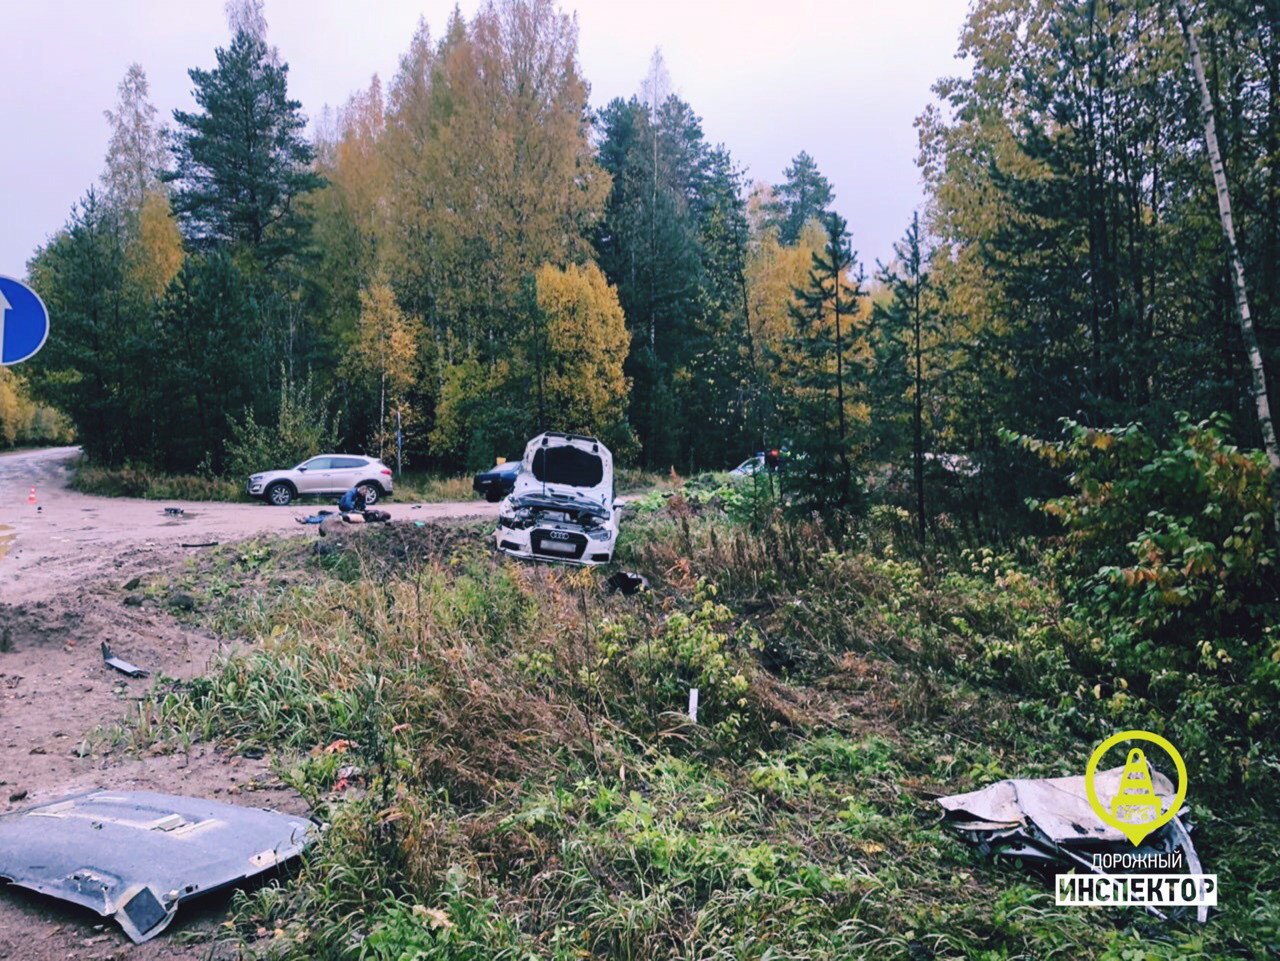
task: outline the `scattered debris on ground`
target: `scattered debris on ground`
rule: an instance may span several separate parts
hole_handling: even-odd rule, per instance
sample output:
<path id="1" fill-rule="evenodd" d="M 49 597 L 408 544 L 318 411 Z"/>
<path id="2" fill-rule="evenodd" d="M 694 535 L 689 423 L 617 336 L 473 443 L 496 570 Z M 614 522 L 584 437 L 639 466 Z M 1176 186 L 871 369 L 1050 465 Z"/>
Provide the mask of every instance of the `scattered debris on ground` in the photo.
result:
<path id="1" fill-rule="evenodd" d="M 188 543 L 184 543 L 180 545 L 185 548 L 202 548 L 219 546 L 219 541 L 208 541 L 210 542 Z"/>
<path id="2" fill-rule="evenodd" d="M 1043 779 L 1013 779 L 1001 781 L 980 790 L 937 799 L 944 812 L 943 823 L 986 855 L 1014 856 L 1039 866 L 1099 874 L 1111 873 L 1095 865 L 1094 855 L 1132 854 L 1143 861 L 1182 850 L 1187 873 L 1201 874 L 1200 863 L 1187 829 L 1178 815 L 1134 846 L 1122 832 L 1100 820 L 1088 802 L 1084 776 Z M 1118 794 L 1125 767 L 1118 766 L 1096 774 L 1096 792 L 1101 798 Z M 1163 808 L 1172 803 L 1176 793 L 1168 777 L 1152 770 L 1152 787 Z M 1200 906 L 1197 915 L 1199 922 L 1207 921 L 1207 907 Z M 1146 910 L 1163 920 L 1167 915 L 1149 906 Z"/>
<path id="3" fill-rule="evenodd" d="M 650 591 L 650 584 L 647 578 L 637 573 L 628 571 L 618 571 L 606 580 L 606 585 L 611 593 L 621 593 L 625 596 L 630 596 L 639 593 Z"/>
<path id="4" fill-rule="evenodd" d="M 165 514 L 171 516 L 182 516 L 186 512 L 184 508 L 176 507 L 167 507 L 163 509 Z"/>
<path id="5" fill-rule="evenodd" d="M 101 645 L 102 657 L 106 665 L 130 677 L 138 678 L 147 677 L 149 673 L 147 670 L 138 667 L 130 662 L 115 656 L 107 642 L 103 641 Z"/>
<path id="6" fill-rule="evenodd" d="M 319 834 L 315 824 L 304 818 L 207 800 L 144 792 L 116 792 L 100 789 L 35 806 L 0 818 L 0 874 L 14 885 L 87 907 L 106 917 L 113 917 L 136 944 L 152 939 L 167 927 L 182 902 L 265 872 L 299 854 Z"/>

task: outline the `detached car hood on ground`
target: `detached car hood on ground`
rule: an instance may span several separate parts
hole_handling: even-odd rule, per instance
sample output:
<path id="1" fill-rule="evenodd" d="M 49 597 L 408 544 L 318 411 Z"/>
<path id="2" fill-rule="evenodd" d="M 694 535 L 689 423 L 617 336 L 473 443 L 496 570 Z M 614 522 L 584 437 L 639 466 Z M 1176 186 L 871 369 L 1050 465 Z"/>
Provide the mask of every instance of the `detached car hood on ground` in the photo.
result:
<path id="1" fill-rule="evenodd" d="M 166 929 L 181 902 L 265 872 L 298 854 L 319 835 L 315 824 L 305 818 L 200 799 L 143 792 L 97 790 L 43 804 L 0 818 L 0 876 L 15 885 L 88 907 L 104 917 L 113 916 L 135 944 L 147 941 Z"/>
<path id="2" fill-rule="evenodd" d="M 944 809 L 944 824 L 986 854 L 1003 854 L 1069 871 L 1103 873 L 1091 860 L 1094 853 L 1119 853 L 1145 856 L 1169 853 L 1181 847 L 1189 873 L 1200 874 L 1201 865 L 1188 831 L 1179 814 L 1135 848 L 1124 834 L 1099 819 L 1089 804 L 1083 775 L 1042 779 L 1007 779 L 972 792 L 941 798 L 936 802 Z M 1097 773 L 1096 790 L 1103 798 L 1117 795 L 1126 768 L 1119 766 Z M 1151 771 L 1152 789 L 1165 809 L 1176 797 L 1175 787 L 1164 774 Z M 1207 907 L 1197 907 L 1197 920 L 1207 920 Z M 1166 914 L 1150 906 L 1148 912 L 1163 919 Z"/>

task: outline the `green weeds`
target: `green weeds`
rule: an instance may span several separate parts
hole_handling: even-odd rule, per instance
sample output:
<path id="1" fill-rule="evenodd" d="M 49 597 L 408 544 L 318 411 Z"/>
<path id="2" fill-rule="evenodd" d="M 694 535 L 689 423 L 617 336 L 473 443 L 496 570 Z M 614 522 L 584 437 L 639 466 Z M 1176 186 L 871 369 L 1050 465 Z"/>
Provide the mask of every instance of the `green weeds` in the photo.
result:
<path id="1" fill-rule="evenodd" d="M 638 959 L 1052 958 L 1151 959 L 1240 957 L 1276 948 L 1280 920 L 1267 893 L 1280 884 L 1275 808 L 1259 793 L 1235 796 L 1192 785 L 1201 856 L 1223 879 L 1223 910 L 1205 929 L 1184 923 L 1156 926 L 1138 914 L 1057 909 L 1048 883 L 1015 861 L 992 862 L 939 829 L 933 797 L 1006 778 L 1079 771 L 1098 735 L 1133 718 L 1075 671 L 1082 637 L 1035 558 L 980 551 L 916 558 L 882 529 L 832 531 L 817 522 L 758 515 L 734 521 L 725 505 L 682 497 L 627 522 L 622 557 L 653 580 L 655 591 L 627 599 L 606 594 L 597 572 L 513 563 L 490 552 L 479 528 L 397 527 L 368 533 L 327 558 L 269 540 L 217 552 L 148 590 L 198 594 L 196 618 L 247 645 L 195 683 L 161 682 L 139 708 L 125 745 L 182 749 L 200 739 L 272 754 L 278 771 L 331 827 L 292 880 L 236 898 L 231 937 L 246 954 L 295 959 L 611 958 Z M 699 725 L 685 717 L 689 687 L 701 689 Z"/>

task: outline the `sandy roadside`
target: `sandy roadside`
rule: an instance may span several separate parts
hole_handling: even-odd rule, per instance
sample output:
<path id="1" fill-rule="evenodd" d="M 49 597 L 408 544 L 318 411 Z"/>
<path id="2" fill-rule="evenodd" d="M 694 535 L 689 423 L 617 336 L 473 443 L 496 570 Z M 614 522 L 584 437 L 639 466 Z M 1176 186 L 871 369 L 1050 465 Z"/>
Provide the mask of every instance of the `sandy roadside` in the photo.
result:
<path id="1" fill-rule="evenodd" d="M 163 791 L 306 814 L 302 801 L 273 777 L 264 762 L 225 756 L 203 745 L 186 755 L 87 755 L 82 745 L 96 728 L 116 723 L 135 711 L 150 681 L 127 678 L 104 667 L 98 645 L 105 640 L 123 657 L 158 673 L 185 679 L 203 673 L 223 642 L 209 634 L 189 628 L 154 606 L 124 606 L 124 582 L 159 571 L 202 549 L 182 545 L 232 542 L 264 533 L 316 537 L 315 528 L 299 526 L 293 518 L 306 508 L 275 508 L 256 503 L 216 504 L 98 498 L 65 489 L 75 447 L 0 454 L 0 813 L 96 786 Z M 142 946 L 133 946 L 113 922 L 38 895 L 0 887 L 0 959 L 59 961 L 70 958 L 191 959 L 211 957 L 209 943 L 186 943 L 183 934 L 203 936 L 224 919 L 227 899 L 217 896 L 183 911 L 164 935 Z M 394 518 L 429 519 L 493 516 L 498 506 L 478 501 L 440 504 L 387 504 Z M 166 505 L 184 508 L 181 518 L 164 514 Z M 36 504 L 27 503 L 34 486 Z"/>

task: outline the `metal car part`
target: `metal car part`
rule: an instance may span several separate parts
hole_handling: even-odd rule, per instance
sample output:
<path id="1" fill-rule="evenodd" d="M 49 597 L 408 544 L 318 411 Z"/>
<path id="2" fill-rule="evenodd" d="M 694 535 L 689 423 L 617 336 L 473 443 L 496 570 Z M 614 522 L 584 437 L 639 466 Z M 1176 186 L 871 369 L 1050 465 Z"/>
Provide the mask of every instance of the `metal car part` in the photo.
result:
<path id="1" fill-rule="evenodd" d="M 0 817 L 0 877 L 13 885 L 89 908 L 104 917 L 113 917 L 136 944 L 152 939 L 166 928 L 182 902 L 258 875 L 297 855 L 318 836 L 318 827 L 306 818 L 208 800 L 144 792 L 99 789 L 42 804 Z"/>

